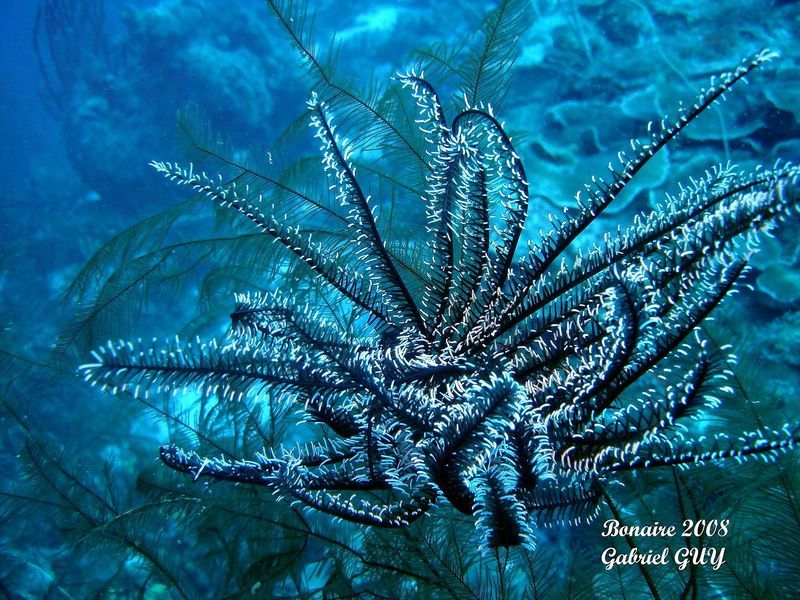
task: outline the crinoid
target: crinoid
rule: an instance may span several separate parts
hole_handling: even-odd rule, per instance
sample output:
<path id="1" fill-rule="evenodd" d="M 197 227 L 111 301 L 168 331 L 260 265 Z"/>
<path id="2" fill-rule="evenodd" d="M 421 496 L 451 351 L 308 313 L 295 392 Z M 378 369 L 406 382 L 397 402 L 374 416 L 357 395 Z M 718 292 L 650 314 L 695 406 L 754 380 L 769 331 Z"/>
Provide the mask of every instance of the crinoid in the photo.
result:
<path id="1" fill-rule="evenodd" d="M 160 449 L 164 464 L 192 476 L 258 485 L 345 520 L 376 527 L 404 527 L 446 499 L 458 510 L 473 515 L 488 548 L 533 543 L 535 524 L 593 517 L 607 482 L 623 471 L 776 455 L 800 441 L 798 426 L 697 437 L 689 419 L 718 406 L 730 388 L 728 356 L 703 336 L 699 325 L 742 280 L 759 235 L 797 210 L 797 167 L 784 163 L 746 175 L 729 165 L 717 166 L 629 226 L 579 250 L 577 240 L 661 149 L 740 81 L 775 55 L 765 50 L 722 75 L 673 121 L 650 128 L 645 142 L 631 141 L 631 158 L 622 153 L 608 180 L 593 177 L 573 216 L 551 217 L 552 227 L 524 252 L 518 250 L 530 201 L 527 176 L 511 140 L 489 106 L 468 106 L 448 123 L 435 89 L 414 71 L 398 78 L 419 106 L 418 122 L 429 145 L 427 187 L 424 199 L 428 227 L 406 246 L 404 258 L 381 238 L 373 200 L 361 188 L 350 160 L 351 145 L 338 135 L 329 106 L 315 95 L 309 103 L 310 123 L 320 142 L 332 197 L 311 199 L 278 189 L 276 199 L 172 163 L 153 162 L 156 171 L 239 212 L 310 271 L 309 287 L 335 302 L 348 321 L 338 320 L 320 305 L 297 306 L 288 292 L 238 295 L 228 340 L 148 346 L 129 342 L 107 343 L 80 370 L 93 385 L 145 395 L 191 388 L 230 399 L 268 395 L 295 403 L 328 433 L 315 442 L 239 460 L 207 457 L 167 444 Z M 319 214 L 342 225 L 347 242 L 301 231 L 298 215 L 307 220 Z"/>

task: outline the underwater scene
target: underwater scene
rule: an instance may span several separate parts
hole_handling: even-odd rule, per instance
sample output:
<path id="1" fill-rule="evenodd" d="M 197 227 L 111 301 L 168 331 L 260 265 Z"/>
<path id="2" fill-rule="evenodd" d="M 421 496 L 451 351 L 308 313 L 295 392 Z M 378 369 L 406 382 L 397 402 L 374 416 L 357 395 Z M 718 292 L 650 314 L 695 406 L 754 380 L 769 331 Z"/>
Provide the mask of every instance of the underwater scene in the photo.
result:
<path id="1" fill-rule="evenodd" d="M 0 598 L 177 598 L 775 599 L 800 597 L 800 84 L 800 3 L 788 1 L 534 0 L 372 0 L 17 0 L 0 5 L 0 583 Z"/>

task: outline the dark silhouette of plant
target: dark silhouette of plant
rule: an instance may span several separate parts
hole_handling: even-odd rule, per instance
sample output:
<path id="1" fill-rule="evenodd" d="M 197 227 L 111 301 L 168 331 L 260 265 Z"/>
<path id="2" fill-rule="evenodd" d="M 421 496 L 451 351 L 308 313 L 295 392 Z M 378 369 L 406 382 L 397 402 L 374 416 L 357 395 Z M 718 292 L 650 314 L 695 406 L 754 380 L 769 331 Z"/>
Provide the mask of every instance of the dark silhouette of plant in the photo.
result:
<path id="1" fill-rule="evenodd" d="M 778 454 L 800 441 L 800 427 L 694 436 L 689 420 L 717 407 L 730 390 L 728 356 L 704 337 L 698 327 L 742 279 L 759 234 L 797 210 L 797 167 L 787 164 L 745 175 L 730 165 L 715 166 L 651 213 L 637 215 L 632 224 L 584 248 L 578 239 L 659 151 L 735 85 L 776 54 L 764 50 L 716 79 L 675 119 L 650 128 L 645 142 L 632 141 L 630 158 L 621 152 L 608 180 L 594 177 L 574 216 L 552 219 L 552 229 L 519 253 L 529 202 L 528 182 L 521 160 L 491 106 L 472 101 L 449 122 L 435 89 L 414 70 L 397 78 L 416 100 L 418 125 L 426 140 L 426 236 L 415 235 L 401 247 L 385 242 L 374 202 L 357 181 L 350 143 L 339 135 L 330 106 L 315 94 L 309 102 L 309 120 L 319 142 L 332 193 L 314 198 L 282 187 L 272 193 L 171 163 L 153 162 L 156 171 L 241 213 L 313 275 L 296 294 L 317 301 L 300 305 L 291 292 L 238 295 L 228 339 L 157 344 L 110 342 L 80 369 L 91 384 L 144 397 L 192 388 L 231 400 L 268 394 L 301 405 L 305 419 L 324 425 L 329 433 L 319 441 L 243 459 L 203 456 L 168 443 L 160 451 L 166 465 L 193 476 L 266 486 L 281 495 L 349 521 L 382 528 L 404 527 L 445 499 L 462 512 L 474 515 L 487 548 L 533 543 L 535 525 L 592 518 L 608 484 L 621 472 Z"/>
<path id="2" fill-rule="evenodd" d="M 49 97 L 59 111 L 66 110 L 72 88 L 81 77 L 102 73 L 107 76 L 110 69 L 109 45 L 104 27 L 105 9 L 103 0 L 42 0 L 37 8 L 33 36 L 33 45 L 41 74 Z"/>

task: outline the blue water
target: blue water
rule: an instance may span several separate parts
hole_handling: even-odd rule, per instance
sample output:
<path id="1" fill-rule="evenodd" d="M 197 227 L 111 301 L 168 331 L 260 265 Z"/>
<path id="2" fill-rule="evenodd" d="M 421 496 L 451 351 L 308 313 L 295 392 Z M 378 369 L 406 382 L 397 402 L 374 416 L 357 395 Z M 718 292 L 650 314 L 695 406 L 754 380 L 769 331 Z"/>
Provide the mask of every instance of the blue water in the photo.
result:
<path id="1" fill-rule="evenodd" d="M 117 528 L 114 516 L 165 496 L 163 485 L 184 486 L 154 462 L 158 445 L 177 430 L 137 403 L 97 393 L 74 377 L 75 369 L 107 338 L 220 335 L 233 305 L 232 291 L 282 289 L 286 267 L 254 256 L 180 246 L 183 242 L 254 233 L 228 214 L 200 201 L 169 226 L 152 219 L 125 243 L 107 243 L 131 227 L 192 197 L 191 191 L 168 184 L 147 165 L 151 161 L 202 161 L 186 141 L 189 129 L 204 148 L 258 164 L 276 174 L 296 156 L 313 153 L 319 145 L 301 118 L 314 81 L 280 25 L 261 0 L 230 3 L 219 0 L 106 0 L 103 21 L 93 28 L 78 16 L 78 34 L 65 17 L 45 17 L 47 6 L 70 13 L 102 6 L 101 0 L 28 0 L 0 4 L 0 360 L 0 480 L 0 597 L 65 597 L 220 597 L 225 594 L 279 597 L 348 597 L 380 585 L 383 571 L 366 563 L 339 568 L 357 553 L 317 536 L 278 559 L 263 550 L 270 545 L 252 521 L 230 519 L 191 528 L 200 506 L 152 505 L 140 520 Z M 715 164 L 731 161 L 748 170 L 780 160 L 800 161 L 800 3 L 784 2 L 564 1 L 534 0 L 532 25 L 518 42 L 520 52 L 508 86 L 480 100 L 492 103 L 514 140 L 531 182 L 532 205 L 523 242 L 535 240 L 548 215 L 573 206 L 576 191 L 653 123 L 691 101 L 712 76 L 767 46 L 782 53 L 721 104 L 708 111 L 648 166 L 590 234 L 596 236 L 659 204 L 666 195 Z M 737 378 L 756 397 L 730 401 L 752 422 L 749 399 L 764 407 L 762 417 L 774 426 L 800 418 L 800 251 L 796 215 L 752 258 L 751 289 L 727 304 L 713 334 L 742 357 Z M 457 1 L 338 2 L 316 1 L 315 37 L 321 57 L 328 56 L 334 35 L 339 44 L 335 76 L 343 88 L 400 87 L 392 76 L 413 66 L 417 56 L 460 47 L 469 36 L 480 48 L 479 24 L 495 2 L 468 3 Z M 597 594 L 613 587 L 595 553 L 597 527 L 540 534 L 542 548 L 572 544 L 547 597 L 561 597 L 572 568 L 585 568 Z M 800 522 L 760 522 L 753 506 L 730 547 L 750 548 L 740 561 L 764 559 L 744 574 L 757 590 L 787 591 L 764 583 L 775 557 L 762 547 L 765 540 L 797 539 Z M 500 583 L 491 558 L 476 552 L 463 588 L 450 588 L 450 597 L 478 588 L 482 597 L 523 597 L 520 581 Z M 422 212 L 413 195 L 400 191 L 393 207 L 397 232 L 413 237 L 422 229 Z M 41 458 L 66 464 L 104 498 L 87 498 L 68 478 L 49 483 L 31 465 Z M 712 517 L 729 515 L 735 502 L 729 497 L 715 505 L 707 472 L 682 484 L 708 501 L 697 511 Z M 426 74 L 442 90 L 450 115 L 464 107 L 455 74 L 434 63 Z M 424 582 L 390 572 L 378 598 L 436 594 Z M 420 540 L 380 541 L 384 559 L 425 571 L 428 567 L 409 558 Z M 781 461 L 781 494 L 797 502 L 798 473 L 796 456 Z M 730 572 L 726 578 L 700 575 L 699 597 L 715 597 L 715 589 L 738 589 Z M 392 152 L 376 143 L 357 156 L 392 165 Z M 149 271 L 148 257 L 175 243 L 167 267 Z M 246 507 L 252 514 L 288 516 L 259 499 Z M 331 537 L 352 535 L 316 515 L 309 518 Z M 633 566 L 619 575 L 636 592 L 647 589 Z M 389 214 L 387 190 L 373 180 L 368 190 Z M 798 557 L 787 549 L 780 573 L 800 573 Z M 644 496 L 655 506 L 677 506 L 673 494 Z M 730 474 L 722 494 L 757 471 Z M 38 57 L 33 42 L 37 8 L 42 11 Z M 647 511 L 634 501 L 625 516 L 640 520 Z M 190 397 L 175 412 L 195 419 Z M 81 314 L 100 308 L 98 318 L 81 325 Z M 166 553 L 163 570 L 149 552 Z M 105 485 L 103 460 L 115 469 Z M 348 136 L 348 117 L 342 114 L 342 135 Z M 303 439 L 290 428 L 284 439 Z"/>

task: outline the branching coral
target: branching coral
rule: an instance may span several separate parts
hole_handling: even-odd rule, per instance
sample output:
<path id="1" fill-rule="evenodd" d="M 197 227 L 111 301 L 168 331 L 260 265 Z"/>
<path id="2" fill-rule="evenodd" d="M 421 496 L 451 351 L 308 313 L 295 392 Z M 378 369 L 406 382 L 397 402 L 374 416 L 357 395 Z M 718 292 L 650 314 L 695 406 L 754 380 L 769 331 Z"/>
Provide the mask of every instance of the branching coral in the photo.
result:
<path id="1" fill-rule="evenodd" d="M 689 420 L 715 408 L 730 391 L 727 355 L 701 335 L 699 325 L 742 280 L 759 234 L 798 210 L 797 167 L 786 163 L 745 175 L 729 164 L 714 167 L 649 214 L 639 214 L 628 228 L 605 234 L 603 244 L 582 249 L 579 238 L 649 162 L 691 122 L 774 54 L 765 50 L 714 80 L 674 121 L 650 127 L 646 141 L 631 141 L 631 157 L 621 152 L 608 180 L 593 177 L 573 216 L 551 217 L 552 227 L 524 252 L 517 250 L 529 205 L 529 185 L 522 162 L 491 106 L 469 105 L 449 122 L 435 89 L 415 71 L 398 77 L 417 102 L 419 124 L 428 145 L 426 206 L 427 230 L 401 260 L 380 233 L 374 201 L 359 184 L 351 158 L 351 145 L 337 133 L 329 106 L 315 95 L 308 105 L 334 198 L 311 199 L 292 194 L 293 216 L 320 215 L 347 225 L 344 243 L 292 222 L 285 205 L 243 186 L 170 163 L 152 163 L 159 173 L 237 211 L 309 269 L 320 294 L 336 299 L 352 319 L 342 323 L 314 304 L 301 306 L 285 293 L 239 295 L 228 340 L 154 345 L 109 342 L 80 370 L 93 385 L 145 395 L 195 388 L 235 400 L 245 395 L 277 394 L 302 406 L 307 419 L 324 425 L 330 433 L 320 441 L 248 459 L 207 458 L 169 444 L 160 449 L 164 464 L 193 476 L 261 485 L 303 504 L 356 523 L 379 527 L 404 527 L 444 500 L 474 517 L 488 548 L 533 543 L 535 525 L 592 518 L 614 473 L 671 465 L 679 466 L 756 456 L 768 459 L 800 442 L 800 428 L 793 426 L 695 437 Z"/>

